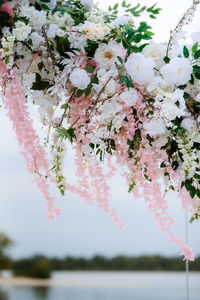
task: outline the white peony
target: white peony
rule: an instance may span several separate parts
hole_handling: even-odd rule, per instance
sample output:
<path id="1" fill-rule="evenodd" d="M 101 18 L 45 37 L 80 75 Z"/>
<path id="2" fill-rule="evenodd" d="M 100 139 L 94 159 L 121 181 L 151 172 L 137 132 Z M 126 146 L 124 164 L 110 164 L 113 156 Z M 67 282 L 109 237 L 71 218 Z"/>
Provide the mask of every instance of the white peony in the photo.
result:
<path id="1" fill-rule="evenodd" d="M 150 58 L 146 58 L 140 53 L 136 53 L 138 54 L 134 54 L 132 58 L 130 60 L 129 59 L 125 65 L 126 70 L 128 74 L 132 79 L 135 82 L 142 85 L 145 85 L 152 81 L 154 76 L 154 72 L 153 69 L 155 65 L 154 61 Z"/>
<path id="2" fill-rule="evenodd" d="M 80 0 L 81 4 L 88 10 L 91 10 L 92 9 L 94 5 L 93 0 Z"/>
<path id="3" fill-rule="evenodd" d="M 127 106 L 134 106 L 136 103 L 138 99 L 138 95 L 137 91 L 133 88 L 132 87 L 129 91 L 128 89 L 121 94 L 120 97 L 121 100 L 124 101 Z"/>
<path id="4" fill-rule="evenodd" d="M 112 27 L 116 27 L 123 26 L 127 24 L 128 24 L 131 19 L 131 17 L 129 16 L 121 16 L 117 17 L 114 21 L 111 22 L 110 26 Z"/>
<path id="5" fill-rule="evenodd" d="M 116 42 L 114 41 L 110 41 L 108 44 L 102 43 L 97 49 L 95 53 L 94 58 L 97 63 L 99 63 L 100 67 L 108 69 L 113 67 L 116 65 L 114 64 L 117 60 L 117 56 L 121 56 L 122 51 L 122 47 Z"/>
<path id="6" fill-rule="evenodd" d="M 151 136 L 155 136 L 165 134 L 166 130 L 165 124 L 164 123 L 162 119 L 153 119 L 148 122 L 145 122 L 144 124 L 144 128 L 149 135 Z"/>
<path id="7" fill-rule="evenodd" d="M 89 77 L 87 72 L 86 71 L 82 69 L 77 68 L 73 70 L 70 75 L 70 80 L 73 85 L 78 88 L 78 89 L 83 90 L 87 88 L 90 82 L 90 77 Z"/>
<path id="8" fill-rule="evenodd" d="M 160 71 L 164 78 L 169 84 L 180 85 L 186 84 L 191 78 L 191 75 L 193 71 L 193 69 L 189 60 L 185 58 L 174 57 L 170 62 L 170 63 L 162 67 Z"/>

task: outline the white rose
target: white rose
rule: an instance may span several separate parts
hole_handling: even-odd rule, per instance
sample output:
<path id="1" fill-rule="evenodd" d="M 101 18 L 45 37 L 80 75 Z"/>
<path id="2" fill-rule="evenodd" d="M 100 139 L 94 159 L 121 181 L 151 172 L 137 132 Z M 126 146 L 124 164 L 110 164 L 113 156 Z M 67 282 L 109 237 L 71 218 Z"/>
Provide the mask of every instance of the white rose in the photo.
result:
<path id="1" fill-rule="evenodd" d="M 191 78 L 191 75 L 193 71 L 192 65 L 188 59 L 184 58 L 174 57 L 170 62 L 170 63 L 162 67 L 160 71 L 164 78 L 169 84 L 180 85 L 186 84 Z"/>

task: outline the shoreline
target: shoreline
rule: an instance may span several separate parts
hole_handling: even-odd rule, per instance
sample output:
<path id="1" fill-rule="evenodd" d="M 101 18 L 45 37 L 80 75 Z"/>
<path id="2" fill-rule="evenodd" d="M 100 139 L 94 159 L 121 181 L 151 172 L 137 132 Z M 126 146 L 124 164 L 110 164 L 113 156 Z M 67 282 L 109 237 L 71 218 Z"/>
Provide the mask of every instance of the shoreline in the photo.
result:
<path id="1" fill-rule="evenodd" d="M 178 274 L 181 278 L 185 276 L 185 273 L 181 271 L 179 272 L 144 272 L 126 272 L 117 272 L 113 271 L 103 272 L 73 271 L 69 271 L 57 272 L 53 272 L 55 277 L 48 279 L 40 279 L 24 277 L 12 277 L 6 278 L 0 277 L 0 287 L 20 286 L 23 287 L 60 287 L 93 288 L 147 288 L 149 284 L 143 283 L 148 281 L 147 278 L 152 282 L 156 281 L 158 274 L 160 275 L 162 281 L 164 282 L 166 277 L 170 277 L 172 281 Z M 200 272 L 191 272 L 191 276 L 198 274 L 200 277 Z"/>

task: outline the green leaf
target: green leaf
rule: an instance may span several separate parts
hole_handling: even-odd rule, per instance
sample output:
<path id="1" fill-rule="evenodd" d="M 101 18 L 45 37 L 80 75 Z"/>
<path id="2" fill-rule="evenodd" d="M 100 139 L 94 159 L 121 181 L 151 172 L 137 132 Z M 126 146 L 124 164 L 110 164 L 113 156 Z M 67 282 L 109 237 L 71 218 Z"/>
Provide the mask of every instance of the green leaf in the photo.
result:
<path id="1" fill-rule="evenodd" d="M 92 90 L 92 85 L 88 85 L 90 86 L 85 90 L 85 98 L 87 98 L 90 94 Z"/>
<path id="2" fill-rule="evenodd" d="M 199 59 L 200 57 L 200 50 L 197 50 L 194 55 L 195 60 L 196 59 Z"/>
<path id="3" fill-rule="evenodd" d="M 189 82 L 193 85 L 194 83 L 194 78 L 193 74 L 191 74 L 191 78 Z"/>
<path id="4" fill-rule="evenodd" d="M 141 24 L 138 29 L 139 32 L 142 32 L 146 31 L 146 30 L 148 27 L 146 23 L 141 23 Z"/>
<path id="5" fill-rule="evenodd" d="M 199 199 L 200 197 L 200 190 L 198 189 L 196 189 L 196 195 Z"/>
<path id="6" fill-rule="evenodd" d="M 179 165 L 178 161 L 174 161 L 172 164 L 173 171 L 174 170 L 178 170 L 176 169 L 180 166 Z"/>
<path id="7" fill-rule="evenodd" d="M 72 128 L 67 129 L 63 127 L 64 128 L 58 128 L 58 137 L 62 139 L 63 141 L 63 139 L 67 139 L 72 143 L 73 143 L 73 139 L 76 139 L 75 130 L 76 129 Z"/>
<path id="8" fill-rule="evenodd" d="M 193 66 L 193 71 L 196 72 L 200 72 L 200 66 L 196 65 Z"/>
<path id="9" fill-rule="evenodd" d="M 189 55 L 189 51 L 187 47 L 185 45 L 183 48 L 183 53 L 185 58 L 188 58 L 190 54 Z"/>
<path id="10" fill-rule="evenodd" d="M 49 11 L 50 9 L 46 4 L 42 4 L 40 5 L 42 9 L 47 10 Z"/>
<path id="11" fill-rule="evenodd" d="M 199 81 L 200 79 L 200 73 L 195 73 L 194 76 L 195 74 L 195 79 L 196 77 Z"/>
<path id="12" fill-rule="evenodd" d="M 76 91 L 77 89 L 78 88 L 75 87 L 71 88 L 70 93 L 69 91 L 70 94 Z"/>
<path id="13" fill-rule="evenodd" d="M 198 42 L 197 42 L 193 45 L 192 50 L 192 52 L 195 53 L 197 51 L 198 47 Z"/>
<path id="14" fill-rule="evenodd" d="M 84 94 L 85 90 L 82 90 L 78 89 L 76 97 L 79 98 Z"/>
<path id="15" fill-rule="evenodd" d="M 163 59 L 166 64 L 168 64 L 170 62 L 170 58 L 166 56 L 163 58 Z"/>
<path id="16" fill-rule="evenodd" d="M 142 39 L 145 40 L 151 40 L 153 38 L 149 35 L 147 34 L 143 34 L 145 35 L 142 35 Z"/>
<path id="17" fill-rule="evenodd" d="M 184 99 L 187 99 L 191 97 L 191 95 L 186 92 L 184 92 Z"/>
<path id="18" fill-rule="evenodd" d="M 50 85 L 49 81 L 45 81 L 41 79 L 41 75 L 38 73 L 36 73 L 36 82 L 34 82 L 31 89 L 36 90 L 44 90 L 50 87 Z"/>
<path id="19" fill-rule="evenodd" d="M 121 57 L 119 56 L 117 56 L 117 58 L 122 65 L 123 65 L 123 61 Z"/>
<path id="20" fill-rule="evenodd" d="M 93 66 L 88 65 L 88 66 L 85 67 L 86 72 L 91 73 L 91 74 L 94 73 L 94 69 L 95 70 Z"/>
<path id="21" fill-rule="evenodd" d="M 44 63 L 43 62 L 39 62 L 41 63 L 38 63 L 38 68 L 40 72 L 43 68 L 44 67 Z"/>
<path id="22" fill-rule="evenodd" d="M 141 33 L 139 33 L 135 35 L 134 38 L 135 43 L 139 43 L 142 39 L 142 37 Z"/>

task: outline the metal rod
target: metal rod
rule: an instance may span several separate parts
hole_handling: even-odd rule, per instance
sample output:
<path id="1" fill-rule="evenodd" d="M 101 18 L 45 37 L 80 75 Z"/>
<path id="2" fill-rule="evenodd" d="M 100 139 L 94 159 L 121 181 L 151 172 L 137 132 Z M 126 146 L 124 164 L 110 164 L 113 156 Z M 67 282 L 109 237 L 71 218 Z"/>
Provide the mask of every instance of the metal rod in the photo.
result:
<path id="1" fill-rule="evenodd" d="M 189 261 L 190 260 L 186 259 L 185 264 L 186 280 L 186 300 L 190 300 L 189 289 Z M 186 244 L 189 244 L 189 238 L 188 223 L 188 214 L 186 210 L 185 215 L 185 236 Z"/>

